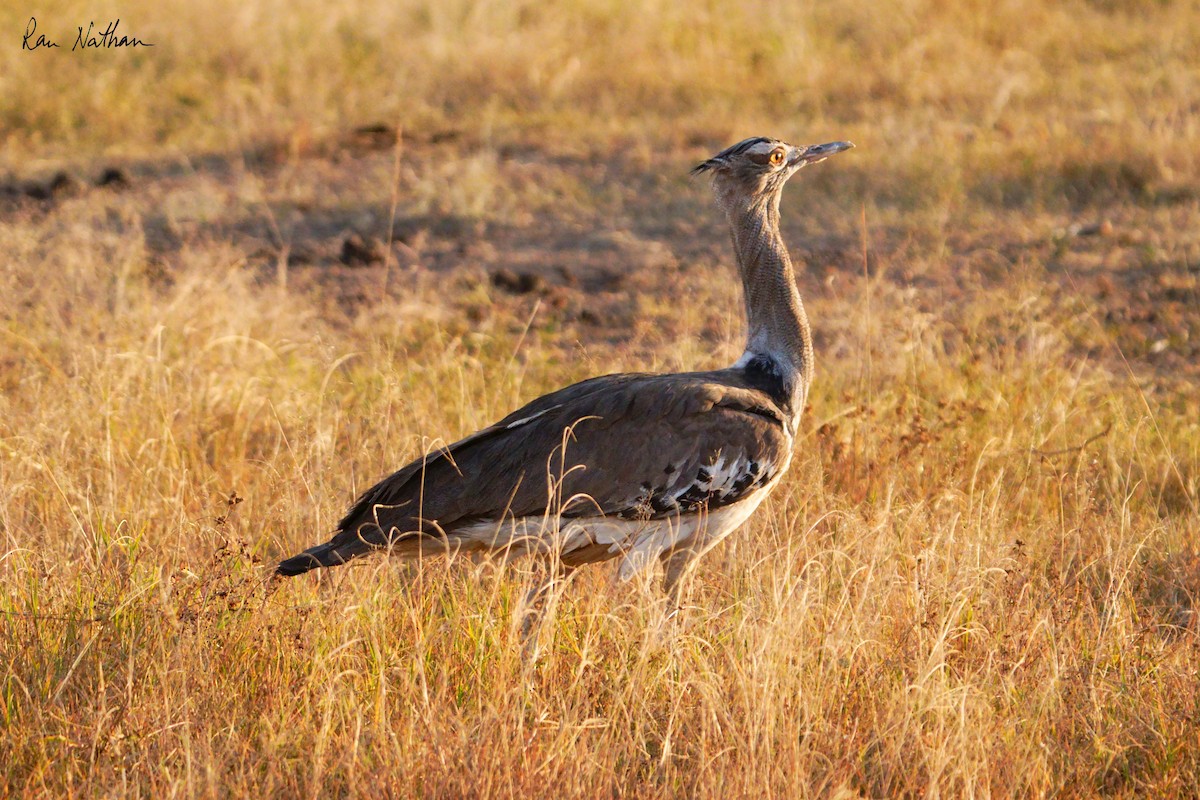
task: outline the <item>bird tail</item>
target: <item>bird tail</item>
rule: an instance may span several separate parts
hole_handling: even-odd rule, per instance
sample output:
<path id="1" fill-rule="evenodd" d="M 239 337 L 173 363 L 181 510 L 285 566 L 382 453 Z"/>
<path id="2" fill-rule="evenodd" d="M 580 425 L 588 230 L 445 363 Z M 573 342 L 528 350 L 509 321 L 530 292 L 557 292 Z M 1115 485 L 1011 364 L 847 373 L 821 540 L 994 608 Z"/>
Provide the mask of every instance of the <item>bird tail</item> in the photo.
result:
<path id="1" fill-rule="evenodd" d="M 344 531 L 333 538 L 330 542 L 310 548 L 297 555 L 280 562 L 276 569 L 276 574 L 282 576 L 295 576 L 319 567 L 331 567 L 343 564 L 376 548 L 356 532 L 352 533 Z"/>

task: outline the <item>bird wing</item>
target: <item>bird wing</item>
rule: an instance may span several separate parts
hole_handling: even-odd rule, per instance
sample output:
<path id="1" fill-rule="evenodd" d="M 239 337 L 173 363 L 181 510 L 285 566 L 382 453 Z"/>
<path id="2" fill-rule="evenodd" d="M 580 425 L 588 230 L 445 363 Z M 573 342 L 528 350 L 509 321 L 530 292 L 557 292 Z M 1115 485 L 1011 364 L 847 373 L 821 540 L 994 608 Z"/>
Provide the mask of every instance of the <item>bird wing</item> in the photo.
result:
<path id="1" fill-rule="evenodd" d="M 701 507 L 712 509 L 738 501 L 768 481 L 786 465 L 792 441 L 782 412 L 766 394 L 744 384 L 733 370 L 678 375 L 614 375 L 588 380 L 542 397 L 479 432 L 404 467 L 363 494 L 340 523 L 339 530 L 357 532 L 363 525 L 377 525 L 384 531 L 450 531 L 463 523 L 554 513 L 564 517 L 613 516 L 629 519 L 654 519 Z"/>

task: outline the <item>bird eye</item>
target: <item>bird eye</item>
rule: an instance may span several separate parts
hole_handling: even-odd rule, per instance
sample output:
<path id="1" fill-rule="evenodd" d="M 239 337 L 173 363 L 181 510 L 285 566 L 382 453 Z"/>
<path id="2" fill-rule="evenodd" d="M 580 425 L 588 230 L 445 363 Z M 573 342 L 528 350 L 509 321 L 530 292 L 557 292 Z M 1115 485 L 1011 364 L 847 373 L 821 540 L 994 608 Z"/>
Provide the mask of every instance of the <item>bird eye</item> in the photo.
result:
<path id="1" fill-rule="evenodd" d="M 778 166 L 782 164 L 784 160 L 785 154 L 783 149 L 775 149 L 770 156 L 770 164 L 774 166 Z"/>

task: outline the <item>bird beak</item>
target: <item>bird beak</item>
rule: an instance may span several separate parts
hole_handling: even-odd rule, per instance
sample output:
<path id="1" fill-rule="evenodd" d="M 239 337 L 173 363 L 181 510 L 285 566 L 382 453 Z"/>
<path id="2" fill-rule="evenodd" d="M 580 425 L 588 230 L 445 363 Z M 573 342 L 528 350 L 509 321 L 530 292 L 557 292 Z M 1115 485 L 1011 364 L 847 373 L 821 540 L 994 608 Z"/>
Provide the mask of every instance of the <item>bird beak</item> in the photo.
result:
<path id="1" fill-rule="evenodd" d="M 797 167 L 822 161 L 831 156 L 854 147 L 853 143 L 846 141 L 837 141 L 828 143 L 796 148 L 789 162 L 790 166 Z"/>

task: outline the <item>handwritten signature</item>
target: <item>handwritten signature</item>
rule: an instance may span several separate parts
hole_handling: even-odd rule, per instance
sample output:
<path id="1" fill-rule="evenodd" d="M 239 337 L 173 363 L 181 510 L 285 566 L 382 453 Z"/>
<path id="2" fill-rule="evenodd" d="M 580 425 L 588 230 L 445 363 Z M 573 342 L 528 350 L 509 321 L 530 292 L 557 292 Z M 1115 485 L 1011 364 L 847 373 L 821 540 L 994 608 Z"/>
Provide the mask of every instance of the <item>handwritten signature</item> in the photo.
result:
<path id="1" fill-rule="evenodd" d="M 119 17 L 116 21 L 110 21 L 103 30 L 97 30 L 94 22 L 89 22 L 86 32 L 82 26 L 77 27 L 77 35 L 70 51 L 91 48 L 101 49 L 123 47 L 152 47 L 153 45 L 134 36 L 118 36 L 117 32 L 120 21 Z M 56 48 L 61 45 L 44 34 L 37 34 L 37 19 L 31 16 L 26 28 L 22 42 L 22 50 L 35 50 L 41 48 Z"/>

